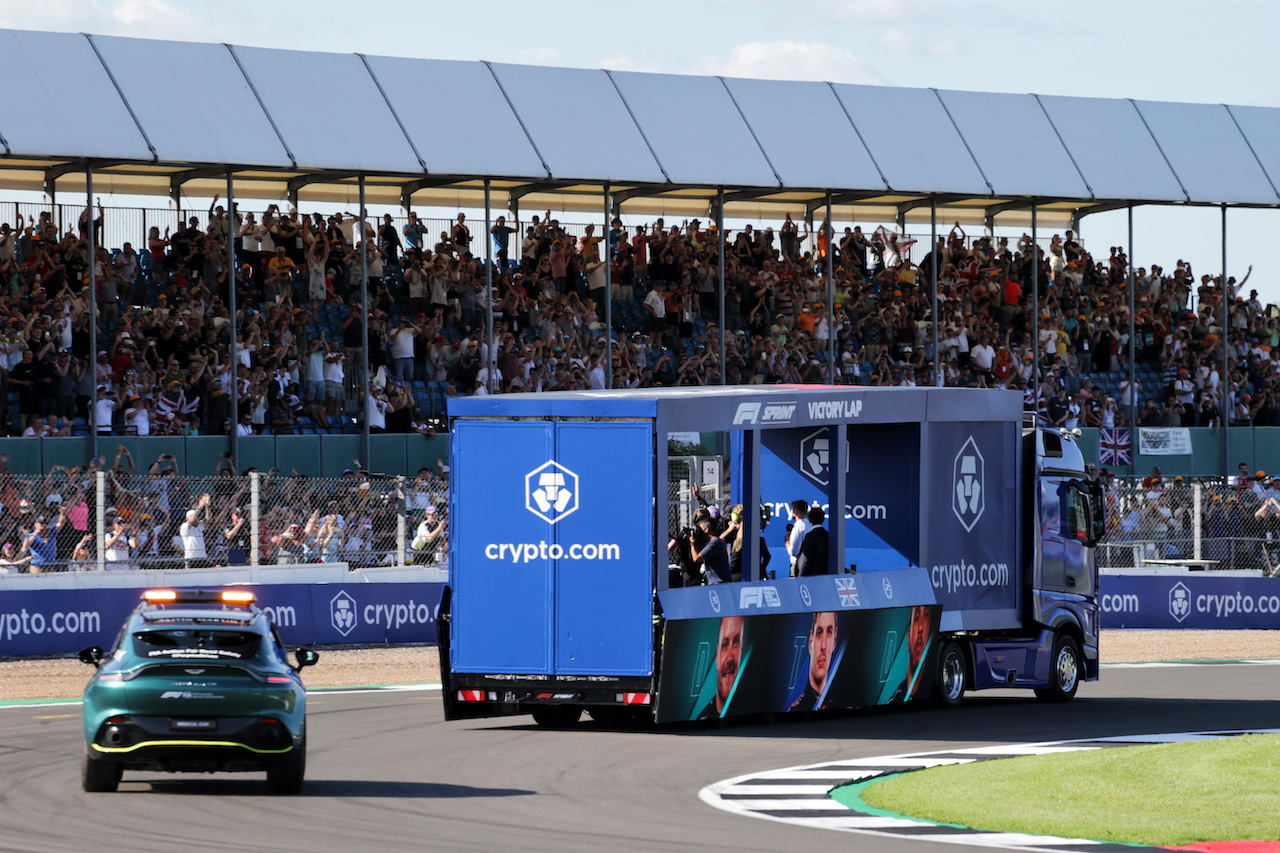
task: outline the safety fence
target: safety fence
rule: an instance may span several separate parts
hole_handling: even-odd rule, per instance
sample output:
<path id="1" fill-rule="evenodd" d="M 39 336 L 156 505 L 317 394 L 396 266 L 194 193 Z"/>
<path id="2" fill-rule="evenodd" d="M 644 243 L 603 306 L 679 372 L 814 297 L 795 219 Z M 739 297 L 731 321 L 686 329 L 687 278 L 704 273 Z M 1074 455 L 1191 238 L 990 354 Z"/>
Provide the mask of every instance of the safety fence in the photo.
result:
<path id="1" fill-rule="evenodd" d="M 675 537 L 682 531 L 692 527 L 695 513 L 703 506 L 722 507 L 728 492 L 728 483 L 724 476 L 723 456 L 684 456 L 668 458 L 668 519 L 669 535 Z"/>
<path id="2" fill-rule="evenodd" d="M 1103 568 L 1186 565 L 1207 570 L 1261 570 L 1270 577 L 1280 575 L 1280 489 L 1272 491 L 1259 481 L 1243 481 L 1225 486 L 1219 481 L 1196 482 L 1180 479 L 1155 483 L 1136 478 L 1118 480 L 1107 489 L 1108 533 L 1098 547 L 1098 563 Z"/>
<path id="3" fill-rule="evenodd" d="M 205 478 L 177 476 L 163 457 L 145 473 L 54 468 L 46 478 L 21 478 L 7 471 L 0 474 L 0 573 L 190 569 L 215 567 L 345 562 L 353 568 L 408 565 L 446 567 L 448 543 L 448 485 L 443 476 L 425 474 L 415 479 L 352 472 L 334 479 L 252 473 Z"/>

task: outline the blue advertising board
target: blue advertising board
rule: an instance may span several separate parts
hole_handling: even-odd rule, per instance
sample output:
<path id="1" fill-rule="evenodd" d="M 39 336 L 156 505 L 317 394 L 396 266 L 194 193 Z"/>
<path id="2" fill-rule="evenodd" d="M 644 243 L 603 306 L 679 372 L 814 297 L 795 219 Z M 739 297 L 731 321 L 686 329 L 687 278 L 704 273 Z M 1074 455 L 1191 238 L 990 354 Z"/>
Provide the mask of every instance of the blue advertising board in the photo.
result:
<path id="1" fill-rule="evenodd" d="M 1160 574 L 1105 574 L 1099 578 L 1101 621 L 1102 628 L 1185 629 L 1280 629 L 1280 579 L 1255 577 L 1223 576 L 1197 573 L 1176 575 Z"/>
<path id="2" fill-rule="evenodd" d="M 845 542 L 844 568 L 853 565 L 860 571 L 919 565 L 919 425 L 882 425 L 850 425 L 848 432 L 848 466 L 846 471 Z M 822 508 L 830 520 L 834 515 L 825 496 L 830 482 L 830 431 L 824 427 L 761 431 L 761 497 L 775 519 L 764 534 L 774 555 L 785 561 L 786 522 L 790 519 L 790 502 L 799 499 Z"/>
<path id="3" fill-rule="evenodd" d="M 260 607 L 269 612 L 287 645 L 333 644 L 435 643 L 436 624 L 443 583 L 298 584 L 264 584 L 252 586 Z M 6 592 L 0 599 L 0 656 L 71 654 L 89 645 L 111 646 L 125 619 L 140 601 L 140 588 L 88 588 Z"/>
<path id="4" fill-rule="evenodd" d="M 1020 625 L 1022 578 L 1020 553 L 1019 458 L 1021 437 L 1018 423 L 930 422 L 922 425 L 921 517 L 921 564 L 926 567 L 943 611 L 942 631 L 1010 628 Z"/>
<path id="5" fill-rule="evenodd" d="M 652 421 L 479 421 L 455 420 L 451 523 L 451 565 L 459 568 L 453 575 L 451 665 L 454 672 L 544 675 L 646 675 L 652 672 L 652 580 L 654 572 L 654 442 Z"/>

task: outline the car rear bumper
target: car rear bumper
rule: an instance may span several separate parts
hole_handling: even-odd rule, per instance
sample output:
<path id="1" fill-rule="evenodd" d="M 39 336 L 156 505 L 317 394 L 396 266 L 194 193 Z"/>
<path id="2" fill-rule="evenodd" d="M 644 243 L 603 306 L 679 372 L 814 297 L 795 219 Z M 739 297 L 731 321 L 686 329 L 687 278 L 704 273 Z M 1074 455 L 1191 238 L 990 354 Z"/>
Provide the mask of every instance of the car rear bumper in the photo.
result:
<path id="1" fill-rule="evenodd" d="M 89 746 L 94 759 L 126 764 L 130 768 L 182 772 L 207 772 L 263 769 L 301 745 L 301 734 L 294 735 L 280 719 L 255 717 L 209 718 L 210 727 L 202 731 L 175 727 L 175 721 L 169 717 L 123 716 L 105 722 Z"/>

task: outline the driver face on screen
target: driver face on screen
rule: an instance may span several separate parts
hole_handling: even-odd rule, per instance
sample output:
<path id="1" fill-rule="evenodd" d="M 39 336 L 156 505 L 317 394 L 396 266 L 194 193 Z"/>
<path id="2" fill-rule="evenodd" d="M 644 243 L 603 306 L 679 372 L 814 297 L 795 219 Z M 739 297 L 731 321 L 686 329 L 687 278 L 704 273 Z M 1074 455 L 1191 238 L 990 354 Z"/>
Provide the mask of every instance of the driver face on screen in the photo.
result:
<path id="1" fill-rule="evenodd" d="M 929 612 L 927 607 L 919 606 L 914 608 L 908 636 L 909 652 L 909 666 L 910 672 L 914 673 L 924 654 L 929 635 Z"/>
<path id="2" fill-rule="evenodd" d="M 716 698 L 717 710 L 722 711 L 729 697 L 740 666 L 743 639 L 744 621 L 742 616 L 725 617 L 721 620 L 716 655 L 717 689 Z"/>
<path id="3" fill-rule="evenodd" d="M 833 612 L 816 613 L 809 637 L 808 649 L 810 658 L 809 682 L 815 690 L 821 691 L 828 676 L 831 659 L 837 641 L 837 614 Z"/>

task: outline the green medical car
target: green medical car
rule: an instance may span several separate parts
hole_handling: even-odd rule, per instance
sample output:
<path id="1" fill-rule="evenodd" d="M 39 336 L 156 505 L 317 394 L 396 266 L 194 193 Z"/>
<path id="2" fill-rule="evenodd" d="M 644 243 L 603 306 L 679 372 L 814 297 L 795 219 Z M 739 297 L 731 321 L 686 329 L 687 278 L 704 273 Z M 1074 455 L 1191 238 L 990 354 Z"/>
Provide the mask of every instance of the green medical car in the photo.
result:
<path id="1" fill-rule="evenodd" d="M 305 718 L 306 693 L 298 672 L 319 658 L 313 649 L 299 649 L 295 665 L 290 665 L 278 633 L 267 614 L 254 605 L 254 593 L 241 589 L 187 590 L 162 589 L 144 591 L 142 603 L 129 616 L 109 653 L 96 646 L 82 650 L 79 658 L 97 669 L 85 689 L 83 708 L 84 737 L 83 788 L 90 792 L 116 791 L 125 769 L 176 772 L 266 771 L 269 788 L 276 793 L 299 793 L 305 774 L 306 733 Z"/>

